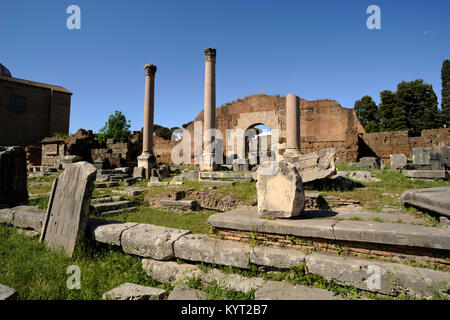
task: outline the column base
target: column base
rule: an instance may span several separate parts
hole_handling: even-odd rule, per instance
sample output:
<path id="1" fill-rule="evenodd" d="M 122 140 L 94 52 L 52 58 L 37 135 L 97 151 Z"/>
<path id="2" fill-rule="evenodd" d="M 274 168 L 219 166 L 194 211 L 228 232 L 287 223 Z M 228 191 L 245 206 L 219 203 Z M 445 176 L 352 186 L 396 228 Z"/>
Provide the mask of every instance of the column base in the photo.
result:
<path id="1" fill-rule="evenodd" d="M 303 154 L 297 149 L 286 149 L 283 155 L 284 160 L 288 161 L 290 160 L 294 160 L 299 157 L 299 156 Z"/>
<path id="2" fill-rule="evenodd" d="M 157 163 L 156 161 L 156 157 L 152 154 L 148 153 L 144 153 L 137 157 L 138 163 L 138 167 L 141 167 L 145 169 L 145 175 L 146 179 L 148 179 L 150 175 L 150 171 L 151 169 L 156 167 Z"/>
<path id="3" fill-rule="evenodd" d="M 200 171 L 213 171 L 217 170 L 218 166 L 217 165 L 214 161 L 214 154 L 212 153 L 203 153 L 201 157 L 200 167 Z"/>

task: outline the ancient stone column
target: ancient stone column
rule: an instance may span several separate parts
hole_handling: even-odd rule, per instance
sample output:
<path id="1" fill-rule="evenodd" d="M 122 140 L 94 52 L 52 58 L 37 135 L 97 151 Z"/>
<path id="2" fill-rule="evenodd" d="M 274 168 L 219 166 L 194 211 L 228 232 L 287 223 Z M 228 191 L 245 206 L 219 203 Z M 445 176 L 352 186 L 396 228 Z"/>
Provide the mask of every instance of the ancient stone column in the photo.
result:
<path id="1" fill-rule="evenodd" d="M 152 169 L 156 164 L 156 159 L 153 153 L 153 135 L 154 113 L 154 85 L 155 75 L 157 68 L 155 65 L 150 64 L 146 64 L 144 68 L 146 72 L 145 91 L 144 114 L 143 142 L 142 154 L 138 158 L 138 167 L 143 167 L 146 172 L 146 177 L 148 178 L 150 169 Z"/>
<path id="2" fill-rule="evenodd" d="M 285 156 L 295 156 L 300 154 L 300 107 L 299 98 L 291 93 L 286 96 L 286 147 Z"/>
<path id="3" fill-rule="evenodd" d="M 205 78 L 204 101 L 204 121 L 203 132 L 204 136 L 203 143 L 204 147 L 200 166 L 200 170 L 205 171 L 210 171 L 214 170 L 214 150 L 204 150 L 213 141 L 212 136 L 208 130 L 215 128 L 215 110 L 216 106 L 215 85 L 215 71 L 216 53 L 216 49 L 212 48 L 207 48 L 204 50 L 205 56 Z"/>

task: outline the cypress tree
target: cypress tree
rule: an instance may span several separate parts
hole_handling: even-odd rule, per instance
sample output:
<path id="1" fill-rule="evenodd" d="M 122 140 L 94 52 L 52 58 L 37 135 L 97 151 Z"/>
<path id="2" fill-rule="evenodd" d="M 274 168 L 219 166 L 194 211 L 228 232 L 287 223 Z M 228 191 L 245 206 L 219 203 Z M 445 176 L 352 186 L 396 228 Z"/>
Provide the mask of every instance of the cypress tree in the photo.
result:
<path id="1" fill-rule="evenodd" d="M 354 105 L 354 109 L 361 124 L 367 132 L 377 132 L 379 129 L 379 113 L 378 108 L 376 104 L 370 96 L 366 95 L 361 100 L 357 100 Z"/>
<path id="2" fill-rule="evenodd" d="M 443 63 L 441 73 L 442 85 L 442 89 L 441 93 L 442 93 L 441 107 L 444 119 L 444 122 L 449 129 L 450 125 L 450 60 L 445 60 Z"/>
<path id="3" fill-rule="evenodd" d="M 396 106 L 397 106 L 397 102 L 396 93 L 388 90 L 385 90 L 380 93 L 380 99 L 381 101 L 379 106 L 380 120 L 380 130 L 384 131 L 388 131 L 395 130 L 393 123 L 393 116 L 394 118 L 393 111 Z"/>

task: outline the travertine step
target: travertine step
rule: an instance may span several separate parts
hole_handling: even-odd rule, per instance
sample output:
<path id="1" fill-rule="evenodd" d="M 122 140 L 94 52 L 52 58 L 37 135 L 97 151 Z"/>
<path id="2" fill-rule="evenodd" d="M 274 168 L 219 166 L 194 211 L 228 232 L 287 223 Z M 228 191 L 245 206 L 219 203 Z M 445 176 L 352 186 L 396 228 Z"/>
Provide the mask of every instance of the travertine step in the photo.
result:
<path id="1" fill-rule="evenodd" d="M 121 210 L 125 208 L 131 207 L 133 205 L 133 201 L 123 200 L 121 201 L 117 201 L 102 203 L 98 203 L 91 205 L 92 210 L 90 211 L 93 213 L 100 214 L 117 210 Z"/>

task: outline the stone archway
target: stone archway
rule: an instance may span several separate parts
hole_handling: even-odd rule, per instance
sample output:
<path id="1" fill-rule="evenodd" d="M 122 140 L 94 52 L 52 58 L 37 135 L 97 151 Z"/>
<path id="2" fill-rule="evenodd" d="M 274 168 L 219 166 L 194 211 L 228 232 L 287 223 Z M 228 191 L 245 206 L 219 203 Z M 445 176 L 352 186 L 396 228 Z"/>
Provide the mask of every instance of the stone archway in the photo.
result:
<path id="1" fill-rule="evenodd" d="M 255 123 L 250 126 L 244 131 L 245 135 L 244 137 L 245 159 L 248 159 L 250 164 L 254 165 L 258 165 L 265 160 L 268 160 L 271 156 L 271 141 L 272 135 L 271 130 L 268 126 L 263 123 Z M 256 131 L 249 132 L 251 129 L 255 129 Z"/>

